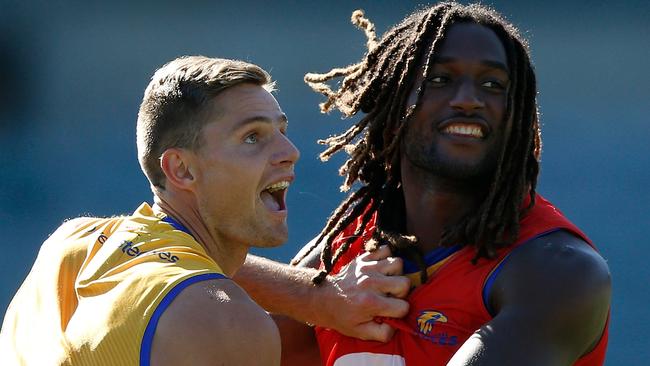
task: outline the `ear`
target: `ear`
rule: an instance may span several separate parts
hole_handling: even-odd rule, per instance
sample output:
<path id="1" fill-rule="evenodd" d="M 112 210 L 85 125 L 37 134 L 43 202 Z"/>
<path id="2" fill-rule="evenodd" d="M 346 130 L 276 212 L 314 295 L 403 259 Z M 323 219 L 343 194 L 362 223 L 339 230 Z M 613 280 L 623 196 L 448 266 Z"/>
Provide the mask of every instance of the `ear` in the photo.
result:
<path id="1" fill-rule="evenodd" d="M 192 152 L 179 148 L 168 148 L 162 155 L 160 159 L 160 165 L 162 170 L 166 177 L 166 182 L 182 190 L 190 190 L 196 180 L 191 168 L 193 161 Z"/>

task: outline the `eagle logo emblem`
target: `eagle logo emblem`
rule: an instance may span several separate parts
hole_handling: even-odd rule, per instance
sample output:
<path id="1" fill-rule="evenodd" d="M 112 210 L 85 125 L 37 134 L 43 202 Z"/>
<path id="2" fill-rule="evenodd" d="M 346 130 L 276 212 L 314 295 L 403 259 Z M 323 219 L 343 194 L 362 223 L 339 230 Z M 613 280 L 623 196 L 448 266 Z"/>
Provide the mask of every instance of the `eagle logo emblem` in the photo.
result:
<path id="1" fill-rule="evenodd" d="M 443 313 L 439 312 L 430 310 L 423 310 L 417 318 L 417 322 L 418 328 L 421 333 L 425 335 L 429 335 L 437 322 L 444 323 L 448 321 L 447 317 Z"/>

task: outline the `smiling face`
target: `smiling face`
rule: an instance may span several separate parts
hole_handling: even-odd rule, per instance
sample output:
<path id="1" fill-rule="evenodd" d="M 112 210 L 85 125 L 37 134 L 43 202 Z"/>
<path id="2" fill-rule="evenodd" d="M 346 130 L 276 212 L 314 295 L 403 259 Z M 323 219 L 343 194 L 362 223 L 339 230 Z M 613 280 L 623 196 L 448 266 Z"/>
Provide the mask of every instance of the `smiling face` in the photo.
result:
<path id="1" fill-rule="evenodd" d="M 509 82 L 508 62 L 503 44 L 493 31 L 475 23 L 456 23 L 449 28 L 444 39 L 433 56 L 428 79 L 424 81 L 421 75 L 416 79 L 407 104 L 415 104 L 417 97 L 417 88 L 420 84 L 424 90 L 417 106 L 408 122 L 406 133 L 402 142 L 403 164 L 409 164 L 413 168 L 447 178 L 459 180 L 483 180 L 491 176 L 496 167 L 500 150 L 504 142 L 505 116 Z"/>
<path id="2" fill-rule="evenodd" d="M 260 86 L 248 83 L 243 83 L 227 89 L 219 94 L 206 109 L 203 116 L 208 122 L 202 129 L 200 146 L 194 155 L 196 187 L 195 195 L 198 202 L 199 215 L 214 238 L 221 243 L 260 247 L 272 247 L 282 244 L 288 238 L 286 196 L 287 187 L 294 180 L 294 166 L 299 157 L 299 152 L 286 136 L 287 120 L 274 97 Z"/>

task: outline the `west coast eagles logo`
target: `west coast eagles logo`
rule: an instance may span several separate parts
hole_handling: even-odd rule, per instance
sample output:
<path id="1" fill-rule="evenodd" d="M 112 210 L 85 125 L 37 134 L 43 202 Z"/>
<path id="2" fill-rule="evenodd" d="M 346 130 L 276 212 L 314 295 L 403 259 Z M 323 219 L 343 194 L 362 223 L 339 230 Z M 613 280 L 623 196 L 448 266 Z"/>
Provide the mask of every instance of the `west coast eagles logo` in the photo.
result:
<path id="1" fill-rule="evenodd" d="M 417 323 L 419 332 L 425 335 L 429 335 L 437 322 L 444 323 L 448 321 L 447 317 L 443 313 L 439 312 L 430 310 L 424 310 L 418 315 L 417 319 Z"/>

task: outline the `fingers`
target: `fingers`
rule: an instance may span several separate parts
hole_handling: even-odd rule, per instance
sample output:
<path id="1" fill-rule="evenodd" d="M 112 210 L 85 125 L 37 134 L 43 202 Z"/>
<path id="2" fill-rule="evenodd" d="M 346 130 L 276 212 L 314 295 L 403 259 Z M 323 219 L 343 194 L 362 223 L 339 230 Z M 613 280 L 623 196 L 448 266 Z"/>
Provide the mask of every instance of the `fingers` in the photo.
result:
<path id="1" fill-rule="evenodd" d="M 402 277 L 403 269 L 403 262 L 402 258 L 387 256 L 391 254 L 388 246 L 382 246 L 377 251 L 370 253 L 366 253 L 357 259 L 355 270 L 349 269 L 354 273 L 357 281 L 357 285 L 380 292 L 381 293 L 400 298 L 405 298 L 410 289 L 410 282 L 407 277 Z"/>
<path id="2" fill-rule="evenodd" d="M 349 299 L 353 299 L 349 305 L 356 308 L 352 311 L 362 315 L 357 322 L 364 322 L 377 316 L 386 317 L 400 318 L 404 316 L 408 313 L 409 303 L 401 297 L 405 297 L 408 291 L 408 284 L 405 285 L 397 283 L 402 281 L 403 277 L 383 277 L 386 279 L 394 280 L 400 288 L 396 290 L 388 295 L 387 292 L 381 290 L 381 286 L 385 286 L 376 282 L 367 284 L 364 283 L 356 288 L 354 292 L 348 290 Z M 406 287 L 406 290 L 402 289 L 402 286 Z"/>
<path id="3" fill-rule="evenodd" d="M 377 262 L 378 271 L 388 276 L 394 276 L 401 275 L 403 271 L 403 260 L 398 257 L 388 257 L 384 259 Z"/>
<path id="4" fill-rule="evenodd" d="M 359 333 L 354 336 L 364 340 L 371 340 L 375 341 L 386 342 L 390 340 L 395 333 L 395 329 L 389 325 L 385 323 L 378 323 L 374 321 L 371 321 L 358 325 L 357 329 Z"/>
<path id="5" fill-rule="evenodd" d="M 398 298 L 405 298 L 408 294 L 410 290 L 411 282 L 407 277 L 399 276 L 385 276 L 377 280 L 377 288 L 385 294 Z"/>
<path id="6" fill-rule="evenodd" d="M 367 260 L 381 260 L 386 258 L 392 255 L 390 248 L 386 245 L 382 245 L 376 250 L 372 252 L 367 252 L 366 255 Z"/>
<path id="7" fill-rule="evenodd" d="M 381 267 L 379 263 L 371 268 L 369 267 L 365 267 L 360 269 L 354 274 L 358 276 L 354 278 L 355 284 L 360 290 L 367 291 L 373 293 L 381 294 L 400 298 L 406 297 L 410 290 L 411 283 L 408 277 L 399 275 L 397 270 L 395 271 L 395 275 L 385 274 L 383 270 L 386 267 Z"/>
<path id="8" fill-rule="evenodd" d="M 372 315 L 372 320 L 359 323 L 354 326 L 347 329 L 337 329 L 342 333 L 359 339 L 385 342 L 389 341 L 395 332 L 396 320 L 403 317 L 408 313 L 409 305 L 405 300 L 395 298 L 374 296 L 360 301 L 356 305 L 363 304 L 366 312 Z"/>
<path id="9" fill-rule="evenodd" d="M 388 297 L 382 297 L 381 302 L 382 306 L 378 310 L 376 315 L 381 317 L 396 318 L 401 318 L 407 315 L 409 308 L 409 303 L 403 299 Z"/>
<path id="10" fill-rule="evenodd" d="M 358 259 L 366 263 L 369 267 L 376 266 L 376 271 L 387 275 L 402 275 L 403 262 L 401 258 L 397 257 L 393 257 L 389 247 L 387 245 L 383 245 L 373 252 L 367 252 L 361 255 Z"/>
<path id="11" fill-rule="evenodd" d="M 386 341 L 392 337 L 394 330 L 390 324 L 380 324 L 372 320 L 377 317 L 402 318 L 408 313 L 409 305 L 407 301 L 403 300 L 408 294 L 410 289 L 410 280 L 402 275 L 403 262 L 401 258 L 393 257 L 388 246 L 383 246 L 372 252 L 364 253 L 351 262 L 335 275 L 328 276 L 326 282 L 333 286 L 325 287 L 333 290 L 334 295 L 329 302 L 333 304 L 325 308 L 330 309 L 345 309 L 325 317 L 320 325 L 335 329 L 345 335 L 367 340 Z M 328 315 L 332 310 L 318 313 Z"/>
<path id="12" fill-rule="evenodd" d="M 404 300 L 393 298 L 384 298 L 383 302 L 384 306 L 381 307 L 373 321 L 358 324 L 355 330 L 355 334 L 353 336 L 361 339 L 378 341 L 382 342 L 386 342 L 390 340 L 394 334 L 396 330 L 395 326 L 399 325 L 399 321 L 397 319 L 404 317 L 408 312 L 409 304 Z"/>

